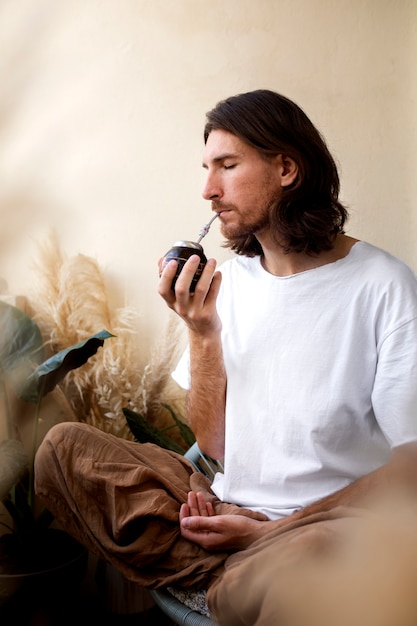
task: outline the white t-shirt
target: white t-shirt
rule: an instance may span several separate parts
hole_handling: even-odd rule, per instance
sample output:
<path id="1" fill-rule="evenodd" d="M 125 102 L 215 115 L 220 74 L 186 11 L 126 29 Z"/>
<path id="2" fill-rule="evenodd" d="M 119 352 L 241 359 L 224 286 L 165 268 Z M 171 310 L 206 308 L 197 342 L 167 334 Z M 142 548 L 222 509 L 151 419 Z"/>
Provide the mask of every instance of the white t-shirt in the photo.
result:
<path id="1" fill-rule="evenodd" d="M 235 257 L 221 265 L 223 279 L 217 305 L 223 326 L 222 341 L 227 380 L 226 410 L 225 473 L 216 475 L 212 488 L 220 499 L 265 512 L 272 520 L 284 516 L 342 488 L 385 463 L 392 447 L 417 439 L 417 281 L 410 268 L 384 251 L 364 242 L 357 242 L 345 258 L 318 268 L 285 277 L 274 276 L 264 270 L 259 258 Z M 188 356 L 185 352 L 172 377 L 185 388 L 189 387 Z"/>

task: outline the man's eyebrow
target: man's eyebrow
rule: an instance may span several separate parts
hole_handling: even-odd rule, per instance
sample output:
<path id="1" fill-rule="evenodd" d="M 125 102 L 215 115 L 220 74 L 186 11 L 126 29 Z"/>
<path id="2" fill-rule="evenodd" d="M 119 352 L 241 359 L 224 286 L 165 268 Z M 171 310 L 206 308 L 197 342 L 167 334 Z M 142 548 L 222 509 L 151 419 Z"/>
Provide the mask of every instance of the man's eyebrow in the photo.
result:
<path id="1" fill-rule="evenodd" d="M 229 153 L 224 153 L 217 156 L 212 159 L 209 161 L 215 164 L 223 161 L 227 159 L 233 159 L 238 158 L 239 154 L 238 153 L 234 153 L 228 152 Z M 208 164 L 204 162 L 203 160 L 202 165 L 203 168 L 207 168 Z"/>

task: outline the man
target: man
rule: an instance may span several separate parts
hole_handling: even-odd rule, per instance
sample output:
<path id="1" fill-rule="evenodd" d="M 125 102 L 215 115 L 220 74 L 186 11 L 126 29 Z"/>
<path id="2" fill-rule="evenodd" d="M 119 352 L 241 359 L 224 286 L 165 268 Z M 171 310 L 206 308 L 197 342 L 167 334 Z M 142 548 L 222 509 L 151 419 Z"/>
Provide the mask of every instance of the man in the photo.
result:
<path id="1" fill-rule="evenodd" d="M 289 625 L 294 626 L 296 601 L 285 607 L 276 587 L 271 598 L 267 581 L 260 587 L 252 582 L 259 552 L 264 566 L 274 554 L 267 580 L 283 581 L 303 555 L 328 551 L 327 533 L 344 528 L 346 519 L 361 518 L 360 509 L 397 490 L 415 490 L 417 471 L 417 283 L 411 269 L 385 252 L 344 234 L 347 212 L 338 199 L 339 181 L 336 165 L 318 131 L 297 104 L 272 91 L 258 90 L 222 101 L 207 115 L 203 164 L 208 176 L 203 194 L 219 217 L 223 237 L 236 256 L 216 271 L 216 262 L 210 258 L 192 294 L 189 288 L 200 259 L 195 255 L 186 262 L 173 291 L 170 287 L 178 265 L 172 260 L 162 271 L 158 293 L 187 324 L 189 344 L 187 351 L 173 375 L 188 390 L 187 417 L 202 450 L 214 458 L 224 458 L 226 472 L 217 475 L 212 487 L 215 497 L 191 483 L 179 513 L 181 535 L 175 539 L 184 572 L 190 567 L 193 553 L 206 574 L 193 572 L 189 578 L 162 578 L 156 567 L 147 583 L 209 586 L 208 603 L 219 624 L 282 624 L 285 611 L 290 611 Z M 74 434 L 72 439 L 53 431 L 39 455 L 38 489 L 41 496 L 54 489 L 49 508 L 68 511 L 58 517 L 75 535 L 87 518 L 82 506 L 68 508 L 68 493 L 77 488 L 72 466 L 68 467 L 69 449 L 84 458 L 91 433 Z M 60 468 L 51 480 L 41 471 L 53 450 Z M 125 450 L 106 442 L 108 457 L 121 464 Z M 133 525 L 138 516 L 138 499 L 131 496 L 128 505 Z M 114 542 L 101 552 L 110 561 L 118 551 Z M 93 531 L 89 548 L 103 540 L 102 529 Z M 236 580 L 243 599 L 236 603 Z M 93 493 L 103 496 L 94 479 Z M 144 569 L 139 555 L 133 566 Z M 105 504 L 99 511 L 108 517 Z M 183 560 L 182 549 L 191 550 Z M 115 512 L 111 523 L 119 523 Z M 248 590 L 256 588 L 256 599 Z"/>

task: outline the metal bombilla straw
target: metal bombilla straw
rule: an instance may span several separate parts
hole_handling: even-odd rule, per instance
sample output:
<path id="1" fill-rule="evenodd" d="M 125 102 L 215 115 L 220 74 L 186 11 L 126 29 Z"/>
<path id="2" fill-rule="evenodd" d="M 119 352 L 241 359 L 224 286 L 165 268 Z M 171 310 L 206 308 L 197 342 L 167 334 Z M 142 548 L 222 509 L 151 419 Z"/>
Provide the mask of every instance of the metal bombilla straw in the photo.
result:
<path id="1" fill-rule="evenodd" d="M 217 212 L 207 224 L 203 226 L 199 233 L 199 237 L 197 241 L 198 245 L 200 243 L 202 239 L 206 236 L 209 231 L 210 227 L 213 222 L 219 215 Z"/>

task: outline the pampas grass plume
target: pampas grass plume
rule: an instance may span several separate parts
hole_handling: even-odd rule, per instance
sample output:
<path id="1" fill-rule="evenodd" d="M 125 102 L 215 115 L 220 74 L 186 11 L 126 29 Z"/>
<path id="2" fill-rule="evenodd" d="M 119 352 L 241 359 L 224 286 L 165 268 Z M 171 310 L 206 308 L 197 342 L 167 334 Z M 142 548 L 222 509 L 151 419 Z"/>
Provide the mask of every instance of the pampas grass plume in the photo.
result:
<path id="1" fill-rule="evenodd" d="M 140 413 L 158 428 L 172 425 L 171 416 L 162 406 L 165 402 L 181 415 L 184 409 L 184 396 L 171 382 L 171 372 L 179 356 L 180 334 L 178 317 L 169 315 L 166 330 L 155 344 L 144 367 L 140 343 L 140 328 L 138 312 L 128 307 L 114 309 L 110 307 L 104 277 L 98 263 L 90 257 L 81 254 L 68 259 L 63 257 L 55 238 L 51 236 L 48 241 L 41 246 L 37 265 L 41 283 L 33 300 L 33 314 L 52 351 L 58 351 L 83 340 L 104 328 L 115 335 L 82 367 L 69 373 L 61 385 L 79 421 L 84 421 L 104 430 L 125 438 L 133 439 L 122 410 L 125 407 Z"/>

